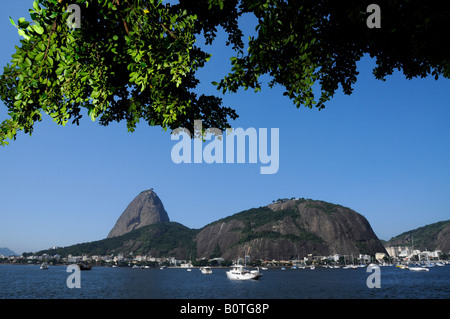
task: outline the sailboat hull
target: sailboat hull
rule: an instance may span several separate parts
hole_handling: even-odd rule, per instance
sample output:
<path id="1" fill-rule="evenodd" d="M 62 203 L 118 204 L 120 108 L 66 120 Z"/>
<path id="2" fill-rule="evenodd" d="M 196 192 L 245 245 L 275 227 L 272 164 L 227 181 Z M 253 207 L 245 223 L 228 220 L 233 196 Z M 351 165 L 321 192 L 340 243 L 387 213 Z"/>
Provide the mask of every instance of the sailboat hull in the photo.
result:
<path id="1" fill-rule="evenodd" d="M 414 271 L 429 271 L 429 269 L 424 267 L 409 267 L 409 270 Z"/>
<path id="2" fill-rule="evenodd" d="M 251 273 L 245 274 L 240 274 L 228 273 L 227 271 L 227 276 L 229 279 L 236 280 L 257 280 L 262 277 L 262 274 L 249 274 Z"/>
<path id="3" fill-rule="evenodd" d="M 236 280 L 256 280 L 262 277 L 262 275 L 259 271 L 259 269 L 257 270 L 252 270 L 250 271 L 244 268 L 243 266 L 239 265 L 235 265 L 232 269 L 226 272 L 226 274 L 229 279 Z"/>

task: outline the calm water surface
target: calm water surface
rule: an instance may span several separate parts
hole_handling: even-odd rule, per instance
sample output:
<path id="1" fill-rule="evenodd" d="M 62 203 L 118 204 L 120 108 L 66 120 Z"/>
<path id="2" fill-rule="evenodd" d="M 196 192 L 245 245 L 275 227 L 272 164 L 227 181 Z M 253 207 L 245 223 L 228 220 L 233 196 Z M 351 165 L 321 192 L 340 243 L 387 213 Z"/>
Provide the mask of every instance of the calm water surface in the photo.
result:
<path id="1" fill-rule="evenodd" d="M 90 271 L 81 271 L 81 288 L 68 289 L 66 282 L 69 274 L 66 266 L 52 266 L 47 270 L 41 270 L 35 265 L 0 265 L 0 299 L 112 299 L 141 298 L 154 299 L 312 299 L 353 299 L 450 299 L 450 266 L 434 267 L 427 272 L 416 272 L 390 267 L 381 267 L 381 288 L 367 288 L 366 281 L 370 274 L 364 267 L 355 270 L 318 268 L 314 270 L 306 269 L 288 270 L 272 269 L 263 271 L 263 277 L 257 281 L 235 281 L 227 279 L 225 272 L 228 269 L 213 269 L 213 275 L 204 275 L 197 268 L 189 272 L 184 269 L 142 269 L 95 267 Z"/>

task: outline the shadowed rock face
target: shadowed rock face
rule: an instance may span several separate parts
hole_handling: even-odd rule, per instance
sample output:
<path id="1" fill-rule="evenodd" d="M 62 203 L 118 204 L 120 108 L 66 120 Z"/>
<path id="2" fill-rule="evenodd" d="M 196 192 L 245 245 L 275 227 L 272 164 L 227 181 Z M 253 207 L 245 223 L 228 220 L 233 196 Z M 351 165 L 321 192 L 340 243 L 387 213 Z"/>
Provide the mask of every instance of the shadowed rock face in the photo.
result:
<path id="1" fill-rule="evenodd" d="M 438 233 L 436 243 L 437 243 L 437 247 L 436 249 L 440 250 L 443 252 L 450 252 L 450 224 L 443 229 L 443 230 Z"/>
<path id="2" fill-rule="evenodd" d="M 142 227 L 160 222 L 170 222 L 169 218 L 160 199 L 153 190 L 148 190 L 140 193 L 128 206 L 119 218 L 107 237 L 109 238 L 123 235 L 131 231 Z"/>
<path id="3" fill-rule="evenodd" d="M 235 259 L 248 254 L 255 259 L 273 258 L 278 259 L 288 259 L 309 254 L 325 256 L 335 254 L 353 255 L 357 257 L 359 253 L 374 254 L 378 252 L 386 252 L 382 244 L 376 236 L 367 220 L 361 215 L 348 208 L 338 205 L 312 200 L 291 200 L 283 202 L 276 203 L 257 209 L 240 213 L 204 227 L 196 236 L 198 257 L 207 257 L 218 250 L 224 259 Z"/>

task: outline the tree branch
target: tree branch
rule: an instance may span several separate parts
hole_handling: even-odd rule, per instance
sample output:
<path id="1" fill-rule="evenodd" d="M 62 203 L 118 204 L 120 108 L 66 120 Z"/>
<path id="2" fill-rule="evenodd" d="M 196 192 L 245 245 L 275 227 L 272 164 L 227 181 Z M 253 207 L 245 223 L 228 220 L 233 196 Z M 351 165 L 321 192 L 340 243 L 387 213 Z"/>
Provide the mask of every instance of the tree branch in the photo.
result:
<path id="1" fill-rule="evenodd" d="M 168 29 L 167 28 L 163 23 L 160 23 L 161 26 L 175 39 L 177 39 L 177 37 Z"/>

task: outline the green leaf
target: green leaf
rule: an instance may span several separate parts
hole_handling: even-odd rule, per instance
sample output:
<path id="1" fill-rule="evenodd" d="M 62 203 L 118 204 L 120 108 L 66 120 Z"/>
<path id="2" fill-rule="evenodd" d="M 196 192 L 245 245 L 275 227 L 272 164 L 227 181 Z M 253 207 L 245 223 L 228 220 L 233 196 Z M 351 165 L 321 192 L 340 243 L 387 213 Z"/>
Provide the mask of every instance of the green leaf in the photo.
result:
<path id="1" fill-rule="evenodd" d="M 42 60 L 45 54 L 45 52 L 42 52 L 38 54 L 35 58 L 35 60 L 40 61 Z"/>
<path id="2" fill-rule="evenodd" d="M 27 28 L 30 23 L 26 21 L 26 19 L 22 17 L 20 19 L 19 17 L 18 24 L 20 28 Z"/>
<path id="3" fill-rule="evenodd" d="M 42 34 L 44 33 L 44 28 L 41 26 L 37 24 L 33 25 L 32 26 L 33 30 L 37 33 L 41 35 Z"/>
<path id="4" fill-rule="evenodd" d="M 27 40 L 31 39 L 29 38 L 31 37 L 27 35 L 24 30 L 20 29 L 19 28 L 18 33 L 19 35 L 23 37 Z"/>
<path id="5" fill-rule="evenodd" d="M 10 17 L 9 18 L 9 19 L 12 25 L 16 27 L 14 20 Z"/>

